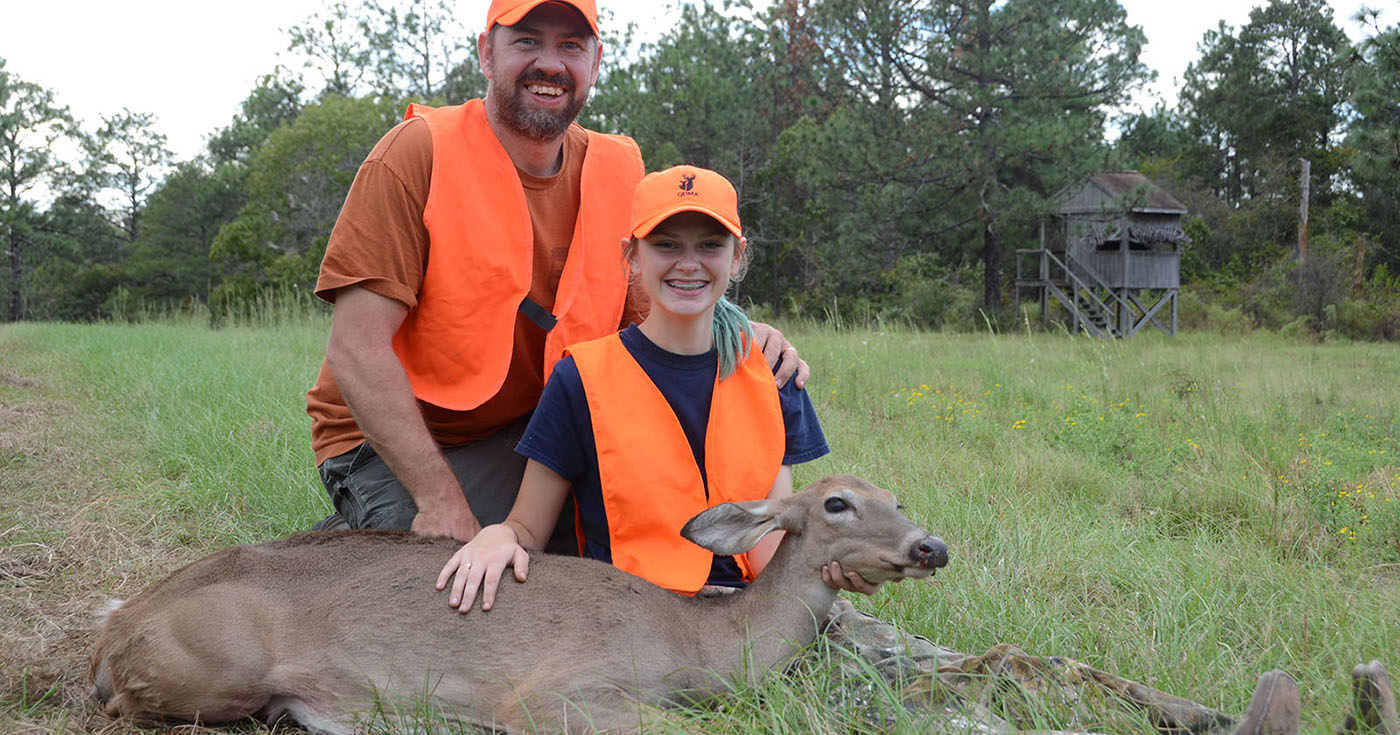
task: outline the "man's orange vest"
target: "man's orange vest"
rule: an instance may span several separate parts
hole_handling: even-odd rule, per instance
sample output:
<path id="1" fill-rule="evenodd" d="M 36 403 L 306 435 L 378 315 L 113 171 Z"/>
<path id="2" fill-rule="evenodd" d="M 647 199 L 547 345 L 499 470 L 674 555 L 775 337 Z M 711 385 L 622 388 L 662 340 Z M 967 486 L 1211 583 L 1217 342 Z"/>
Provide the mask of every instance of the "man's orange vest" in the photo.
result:
<path id="1" fill-rule="evenodd" d="M 431 183 L 422 218 L 430 238 L 430 252 L 418 301 L 392 340 L 417 398 L 451 410 L 473 410 L 498 392 L 509 369 L 518 309 L 529 292 L 532 278 L 533 232 L 523 188 L 513 162 L 492 131 L 481 99 L 441 109 L 410 104 L 405 117 L 419 117 L 428 122 L 433 148 Z M 566 345 L 617 331 L 628 286 L 620 244 L 627 231 L 633 191 L 644 171 L 639 150 L 632 139 L 590 132 L 581 174 L 579 213 L 552 312 L 557 321 L 546 338 L 542 373 L 546 380 Z"/>
<path id="2" fill-rule="evenodd" d="M 684 431 L 666 399 L 616 335 L 569 347 L 583 381 L 596 447 L 613 565 L 678 593 L 693 594 L 707 582 L 714 554 L 680 537 L 680 529 L 696 513 L 724 502 L 766 498 L 776 478 L 785 452 L 785 428 L 773 375 L 760 350 L 753 349 L 732 375 L 714 385 L 705 439 L 705 460 L 708 494 Z M 747 580 L 754 574 L 744 554 L 735 557 Z"/>

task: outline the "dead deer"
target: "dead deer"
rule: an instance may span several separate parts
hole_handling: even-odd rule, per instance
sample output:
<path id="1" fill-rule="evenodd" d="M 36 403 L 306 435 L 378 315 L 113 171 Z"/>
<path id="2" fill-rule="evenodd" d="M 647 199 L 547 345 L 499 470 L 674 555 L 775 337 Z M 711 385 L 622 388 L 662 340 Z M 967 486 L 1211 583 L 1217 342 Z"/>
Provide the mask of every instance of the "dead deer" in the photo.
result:
<path id="1" fill-rule="evenodd" d="M 947 546 L 901 514 L 892 494 L 852 475 L 831 476 L 788 498 L 724 504 L 697 514 L 681 531 L 686 538 L 719 554 L 740 554 L 774 529 L 787 532 L 767 570 L 744 591 L 716 598 L 685 598 L 594 560 L 542 555 L 531 563 L 528 583 L 502 582 L 495 611 L 459 615 L 432 586 L 435 575 L 458 542 L 377 531 L 310 532 L 275 541 L 226 549 L 177 571 L 113 610 L 102 626 L 89 669 L 106 713 L 147 722 L 193 721 L 213 723 L 256 717 L 269 722 L 287 716 L 313 732 L 348 733 L 377 703 L 427 702 L 437 717 L 512 732 L 631 732 L 643 727 L 665 707 L 692 703 L 725 692 L 737 681 L 755 681 L 812 642 L 838 593 L 822 581 L 821 568 L 832 560 L 874 582 L 929 576 L 948 563 Z"/>

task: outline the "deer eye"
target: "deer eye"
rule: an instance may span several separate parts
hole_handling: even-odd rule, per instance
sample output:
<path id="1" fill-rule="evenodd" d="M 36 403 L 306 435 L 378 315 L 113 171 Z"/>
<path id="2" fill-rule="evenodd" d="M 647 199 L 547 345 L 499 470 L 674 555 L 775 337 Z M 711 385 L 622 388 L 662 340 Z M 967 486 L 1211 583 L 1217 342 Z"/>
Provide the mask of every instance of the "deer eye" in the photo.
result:
<path id="1" fill-rule="evenodd" d="M 849 509 L 849 504 L 843 499 L 839 497 L 830 497 L 824 501 L 824 509 L 829 513 L 840 513 Z"/>

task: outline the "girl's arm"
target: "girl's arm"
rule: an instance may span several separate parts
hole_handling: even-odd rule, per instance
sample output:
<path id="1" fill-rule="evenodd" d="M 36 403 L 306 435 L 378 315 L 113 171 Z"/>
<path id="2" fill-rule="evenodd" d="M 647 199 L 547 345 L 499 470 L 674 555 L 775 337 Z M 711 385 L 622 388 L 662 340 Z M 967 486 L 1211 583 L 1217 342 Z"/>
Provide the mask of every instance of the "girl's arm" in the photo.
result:
<path id="1" fill-rule="evenodd" d="M 438 575 L 435 588 L 442 591 L 452 579 L 449 605 L 464 613 L 472 609 L 479 586 L 482 594 L 482 611 L 491 610 L 501 578 L 508 566 L 514 568 L 517 581 L 526 582 L 529 557 L 525 549 L 541 549 L 552 532 L 570 490 L 570 482 L 545 465 L 531 459 L 527 462 L 518 496 L 507 519 L 501 523 L 488 526 L 452 556 Z"/>
<path id="2" fill-rule="evenodd" d="M 779 530 L 766 534 L 754 548 L 747 553 L 748 561 L 756 576 L 761 573 L 771 560 L 785 532 Z M 767 496 L 768 499 L 777 499 L 793 495 L 793 471 L 790 465 L 781 466 L 776 479 Z"/>

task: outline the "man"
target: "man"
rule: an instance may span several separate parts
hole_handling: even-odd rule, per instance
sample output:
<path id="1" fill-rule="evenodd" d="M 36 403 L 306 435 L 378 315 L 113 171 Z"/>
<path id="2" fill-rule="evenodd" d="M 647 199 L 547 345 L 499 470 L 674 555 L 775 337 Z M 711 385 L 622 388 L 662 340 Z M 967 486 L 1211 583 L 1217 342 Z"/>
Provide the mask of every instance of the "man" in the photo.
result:
<path id="1" fill-rule="evenodd" d="M 325 361 L 307 400 L 317 464 L 343 525 L 334 516 L 317 527 L 390 528 L 470 540 L 483 525 L 504 520 L 520 482 L 525 460 L 513 450 L 552 366 L 566 344 L 605 335 L 638 318 L 640 307 L 629 298 L 619 247 L 627 226 L 632 189 L 644 173 L 640 153 L 631 139 L 589 132 L 573 124 L 596 80 L 602 55 L 594 0 L 493 0 L 477 47 L 482 69 L 489 82 L 486 99 L 437 110 L 411 105 L 405 121 L 386 134 L 362 165 L 329 241 L 315 293 L 336 305 Z M 758 337 L 771 362 L 787 354 L 776 379 L 806 381 L 806 367 L 777 332 L 764 327 Z M 562 524 L 554 549 L 565 549 L 573 530 Z"/>

